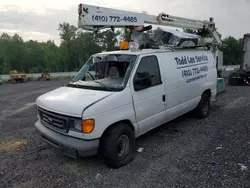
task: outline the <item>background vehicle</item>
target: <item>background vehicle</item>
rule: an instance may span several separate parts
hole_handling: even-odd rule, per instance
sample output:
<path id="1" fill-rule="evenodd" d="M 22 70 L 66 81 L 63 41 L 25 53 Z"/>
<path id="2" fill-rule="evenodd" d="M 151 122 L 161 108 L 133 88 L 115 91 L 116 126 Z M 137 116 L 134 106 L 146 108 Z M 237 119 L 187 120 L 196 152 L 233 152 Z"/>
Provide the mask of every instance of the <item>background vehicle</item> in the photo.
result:
<path id="1" fill-rule="evenodd" d="M 11 71 L 9 75 L 10 76 L 10 80 L 9 78 L 8 82 L 13 83 L 24 82 L 28 81 L 28 79 L 26 75 L 27 74 L 22 72 L 18 72 L 15 70 L 13 71 Z"/>
<path id="2" fill-rule="evenodd" d="M 246 33 L 248 34 L 244 34 L 243 39 L 243 60 L 240 65 L 240 68 L 241 69 L 232 71 L 229 75 L 229 81 L 228 79 L 229 84 L 234 86 L 237 85 L 250 85 L 250 33 Z"/>

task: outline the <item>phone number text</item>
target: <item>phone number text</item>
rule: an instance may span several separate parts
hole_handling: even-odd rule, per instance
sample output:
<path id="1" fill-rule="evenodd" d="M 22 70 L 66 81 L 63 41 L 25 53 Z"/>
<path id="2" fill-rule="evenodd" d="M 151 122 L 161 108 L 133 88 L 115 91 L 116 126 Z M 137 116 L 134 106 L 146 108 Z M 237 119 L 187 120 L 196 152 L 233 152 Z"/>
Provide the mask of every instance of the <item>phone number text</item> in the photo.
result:
<path id="1" fill-rule="evenodd" d="M 207 72 L 208 71 L 208 67 L 207 66 L 203 66 L 199 68 L 195 68 L 184 70 L 182 70 L 182 77 L 187 77 L 199 74 L 200 73 Z"/>
<path id="2" fill-rule="evenodd" d="M 118 16 L 105 16 L 97 15 L 93 15 L 92 17 L 92 21 L 97 22 L 114 22 L 118 23 L 121 22 L 136 23 L 138 21 L 137 18 L 138 17 L 126 16 L 122 17 Z"/>

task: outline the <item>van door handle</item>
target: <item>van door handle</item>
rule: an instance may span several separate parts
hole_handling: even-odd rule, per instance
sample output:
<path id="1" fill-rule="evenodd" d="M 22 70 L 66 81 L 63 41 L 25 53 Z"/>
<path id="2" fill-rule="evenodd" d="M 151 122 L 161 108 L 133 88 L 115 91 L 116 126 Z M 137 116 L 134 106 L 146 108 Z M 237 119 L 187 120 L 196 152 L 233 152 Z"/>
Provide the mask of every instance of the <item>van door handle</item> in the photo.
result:
<path id="1" fill-rule="evenodd" d="M 166 94 L 162 95 L 162 99 L 164 103 L 166 99 L 165 96 L 165 95 Z"/>

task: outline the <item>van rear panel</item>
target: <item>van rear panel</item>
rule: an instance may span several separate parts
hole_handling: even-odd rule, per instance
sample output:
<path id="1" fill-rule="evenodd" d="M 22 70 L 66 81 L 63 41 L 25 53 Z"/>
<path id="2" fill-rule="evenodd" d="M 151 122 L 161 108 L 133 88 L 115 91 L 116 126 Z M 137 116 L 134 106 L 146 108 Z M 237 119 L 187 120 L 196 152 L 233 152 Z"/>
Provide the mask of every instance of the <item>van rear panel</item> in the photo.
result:
<path id="1" fill-rule="evenodd" d="M 211 92 L 216 90 L 217 73 L 216 68 L 216 63 L 214 57 L 210 51 L 200 50 L 181 50 L 179 51 L 164 53 L 158 55 L 159 63 L 161 67 L 161 73 L 165 82 L 165 90 L 168 103 L 167 105 L 167 109 L 176 108 L 179 106 L 187 104 L 187 110 L 196 106 L 199 101 L 202 94 L 205 90 L 210 89 Z"/>

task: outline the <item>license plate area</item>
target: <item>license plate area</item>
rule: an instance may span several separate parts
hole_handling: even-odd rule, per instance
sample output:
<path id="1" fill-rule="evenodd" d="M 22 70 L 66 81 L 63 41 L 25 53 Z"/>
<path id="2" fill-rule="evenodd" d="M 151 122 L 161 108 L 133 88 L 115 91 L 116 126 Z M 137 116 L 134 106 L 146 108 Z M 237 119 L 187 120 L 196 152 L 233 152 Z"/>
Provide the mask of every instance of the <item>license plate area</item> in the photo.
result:
<path id="1" fill-rule="evenodd" d="M 76 159 L 78 158 L 77 153 L 77 151 L 73 148 L 68 147 L 64 146 L 61 146 L 61 148 L 64 154 L 65 155 L 70 157 Z"/>

